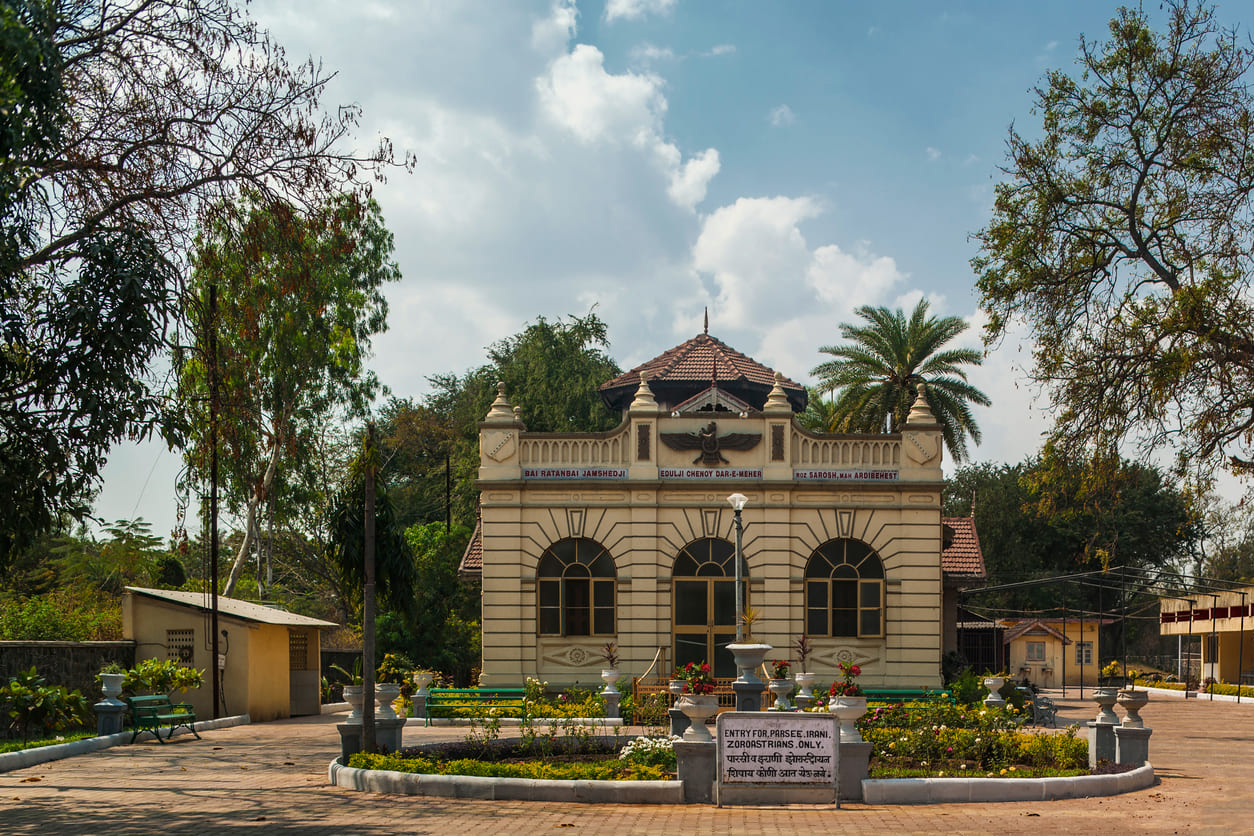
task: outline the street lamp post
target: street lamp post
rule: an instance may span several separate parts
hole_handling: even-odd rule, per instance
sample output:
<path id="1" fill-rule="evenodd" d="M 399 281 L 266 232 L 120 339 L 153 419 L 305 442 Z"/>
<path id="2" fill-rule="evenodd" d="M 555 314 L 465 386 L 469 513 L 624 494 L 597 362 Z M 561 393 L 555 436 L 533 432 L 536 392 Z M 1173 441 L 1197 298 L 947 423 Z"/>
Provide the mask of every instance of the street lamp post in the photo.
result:
<path id="1" fill-rule="evenodd" d="M 739 493 L 734 493 L 727 498 L 734 511 L 734 520 L 736 540 L 735 545 L 735 587 L 736 609 L 736 644 L 743 644 L 743 619 L 745 612 L 744 580 L 742 573 L 742 511 L 749 498 Z"/>

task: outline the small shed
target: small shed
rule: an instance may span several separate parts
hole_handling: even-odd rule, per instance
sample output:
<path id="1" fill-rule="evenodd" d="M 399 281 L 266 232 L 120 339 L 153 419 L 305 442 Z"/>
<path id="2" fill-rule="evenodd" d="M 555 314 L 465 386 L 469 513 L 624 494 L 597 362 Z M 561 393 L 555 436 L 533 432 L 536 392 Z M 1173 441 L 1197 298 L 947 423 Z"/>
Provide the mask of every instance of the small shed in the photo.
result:
<path id="1" fill-rule="evenodd" d="M 320 713 L 320 631 L 337 624 L 237 599 L 218 596 L 219 666 L 224 715 L 249 714 L 254 722 Z M 206 684 L 184 695 L 200 717 L 212 717 L 212 683 L 207 677 L 211 668 L 212 645 L 210 598 L 205 593 L 127 587 L 123 600 L 123 635 L 136 643 L 135 662 L 150 658 L 168 659 L 206 671 Z"/>
<path id="2" fill-rule="evenodd" d="M 1006 656 L 1008 673 L 1015 679 L 1026 679 L 1043 688 L 1055 688 L 1064 685 L 1096 685 L 1100 673 L 1099 656 L 1099 626 L 1110 623 L 1112 619 L 1044 618 L 1027 619 L 1005 619 L 998 623 L 1005 628 L 1003 639 L 1008 649 Z"/>

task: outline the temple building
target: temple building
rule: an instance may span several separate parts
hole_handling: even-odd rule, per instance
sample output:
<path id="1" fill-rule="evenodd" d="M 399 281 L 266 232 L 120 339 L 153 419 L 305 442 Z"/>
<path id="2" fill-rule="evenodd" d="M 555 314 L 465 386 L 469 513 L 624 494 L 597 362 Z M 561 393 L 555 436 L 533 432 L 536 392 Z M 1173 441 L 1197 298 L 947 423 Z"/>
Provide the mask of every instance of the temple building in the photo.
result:
<path id="1" fill-rule="evenodd" d="M 957 587 L 984 579 L 983 561 L 971 520 L 942 520 L 942 432 L 920 391 L 902 433 L 866 435 L 813 433 L 794 421 L 808 400 L 805 388 L 734 350 L 706 332 L 602 385 L 605 404 L 624 415 L 618 428 L 600 433 L 530 433 L 503 386 L 480 428 L 480 521 L 461 568 L 482 580 L 482 685 L 517 685 L 530 675 L 554 685 L 597 682 L 605 643 L 616 642 L 623 675 L 662 675 L 689 661 L 709 661 L 720 679 L 736 676 L 729 650 L 737 626 L 734 512 L 727 497 L 743 494 L 742 570 L 751 639 L 775 646 L 767 659 L 797 659 L 791 646 L 804 634 L 813 649 L 805 666 L 822 680 L 834 678 L 840 660 L 860 664 L 866 687 L 939 687 L 941 652 L 954 646 Z"/>

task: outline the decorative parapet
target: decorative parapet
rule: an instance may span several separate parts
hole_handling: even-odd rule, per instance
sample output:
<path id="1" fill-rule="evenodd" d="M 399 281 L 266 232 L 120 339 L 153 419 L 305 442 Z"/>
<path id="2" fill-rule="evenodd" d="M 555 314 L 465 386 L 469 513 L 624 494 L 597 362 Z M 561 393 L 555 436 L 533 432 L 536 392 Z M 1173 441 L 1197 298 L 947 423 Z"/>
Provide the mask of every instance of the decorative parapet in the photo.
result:
<path id="1" fill-rule="evenodd" d="M 902 440 L 900 436 L 824 436 L 812 435 L 794 427 L 792 434 L 792 465 L 797 468 L 832 467 L 875 468 L 896 468 L 901 466 Z"/>
<path id="2" fill-rule="evenodd" d="M 592 466 L 597 465 L 625 467 L 629 464 L 628 435 L 624 428 L 607 436 L 588 434 L 573 435 L 547 434 L 530 437 L 525 436 L 520 439 L 520 460 L 523 468 L 546 467 Z"/>

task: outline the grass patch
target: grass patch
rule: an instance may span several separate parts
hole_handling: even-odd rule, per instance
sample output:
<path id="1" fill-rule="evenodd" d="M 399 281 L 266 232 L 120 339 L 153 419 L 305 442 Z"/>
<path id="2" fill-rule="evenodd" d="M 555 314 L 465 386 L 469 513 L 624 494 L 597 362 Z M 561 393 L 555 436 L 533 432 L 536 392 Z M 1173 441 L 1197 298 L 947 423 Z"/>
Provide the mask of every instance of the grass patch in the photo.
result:
<path id="1" fill-rule="evenodd" d="M 83 730 L 67 732 L 61 736 L 31 740 L 24 743 L 20 740 L 0 742 L 0 754 L 44 747 L 89 738 L 96 737 L 95 731 Z"/>

